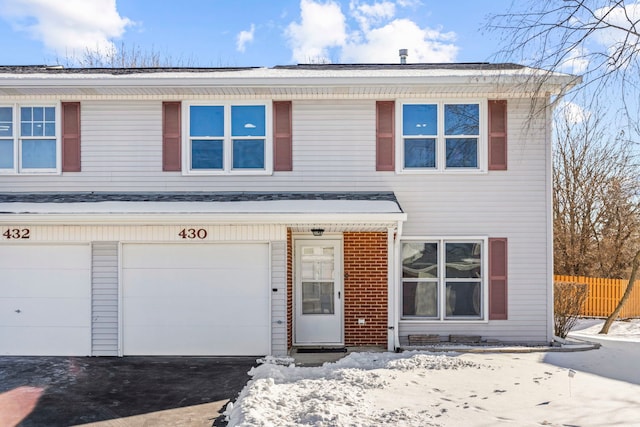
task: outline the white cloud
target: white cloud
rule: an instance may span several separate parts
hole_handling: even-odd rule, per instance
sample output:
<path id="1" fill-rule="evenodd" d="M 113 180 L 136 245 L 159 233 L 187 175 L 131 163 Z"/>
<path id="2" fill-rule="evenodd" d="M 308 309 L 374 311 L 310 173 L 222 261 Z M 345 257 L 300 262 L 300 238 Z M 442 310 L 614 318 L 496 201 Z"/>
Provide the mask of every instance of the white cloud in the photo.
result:
<path id="1" fill-rule="evenodd" d="M 237 50 L 240 52 L 245 52 L 246 44 L 252 42 L 254 38 L 255 29 L 255 25 L 252 23 L 249 31 L 242 31 L 238 34 L 237 39 Z"/>
<path id="2" fill-rule="evenodd" d="M 351 14 L 359 24 L 361 29 L 365 32 L 369 30 L 371 26 L 379 23 L 387 19 L 393 18 L 395 15 L 395 4 L 391 2 L 387 1 L 372 4 L 364 3 L 358 0 L 351 0 L 349 7 Z"/>
<path id="3" fill-rule="evenodd" d="M 344 46 L 341 59 L 345 62 L 352 62 L 369 63 L 373 62 L 390 63 L 399 63 L 399 49 L 406 48 L 409 54 L 406 62 L 454 62 L 459 48 L 451 42 L 456 38 L 454 33 L 444 33 L 426 28 L 421 28 L 413 21 L 406 19 L 396 19 L 382 27 L 372 29 L 368 32 L 364 33 L 362 39 L 358 39 Z"/>
<path id="4" fill-rule="evenodd" d="M 570 54 L 560 65 L 560 67 L 563 71 L 574 74 L 582 74 L 587 70 L 590 63 L 589 59 L 589 51 L 585 48 L 576 48 L 570 52 Z"/>
<path id="5" fill-rule="evenodd" d="M 423 4 L 422 3 L 420 0 L 397 0 L 396 2 L 399 6 L 404 7 L 417 7 Z"/>
<path id="6" fill-rule="evenodd" d="M 625 5 L 619 5 L 597 9 L 594 13 L 597 19 L 601 20 L 605 23 L 612 26 L 608 28 L 599 30 L 594 33 L 597 41 L 607 47 L 612 48 L 623 43 L 631 44 L 635 44 L 639 42 L 638 37 L 629 34 L 630 31 L 638 31 L 635 27 L 640 20 L 640 0 L 635 1 L 637 2 Z M 626 39 L 630 36 L 629 40 Z"/>
<path id="7" fill-rule="evenodd" d="M 591 112 L 576 103 L 567 101 L 562 101 L 558 106 L 556 110 L 556 114 L 563 118 L 563 122 L 574 125 L 582 123 L 588 120 L 591 116 Z"/>
<path id="8" fill-rule="evenodd" d="M 291 47 L 293 60 L 299 62 L 319 61 L 329 62 L 329 49 L 340 50 L 336 54 L 342 62 L 379 63 L 399 63 L 398 49 L 405 48 L 409 50 L 408 62 L 454 62 L 459 49 L 455 44 L 455 33 L 420 26 L 412 19 L 396 17 L 398 5 L 405 6 L 410 3 L 403 1 L 392 2 L 388 0 L 368 2 L 364 0 L 351 0 L 349 4 L 349 17 L 344 14 L 339 4 L 332 0 L 325 2 L 321 0 L 301 0 L 301 22 L 291 22 L 285 33 Z M 354 24 L 352 28 L 348 27 L 350 22 Z"/>
<path id="9" fill-rule="evenodd" d="M 324 3 L 311 0 L 301 0 L 300 4 L 301 12 L 301 23 L 292 22 L 287 28 L 285 32 L 292 50 L 293 59 L 299 62 L 324 61 L 329 61 L 329 48 L 343 45 L 346 40 L 346 27 L 345 18 L 338 4 L 332 0 Z"/>
<path id="10" fill-rule="evenodd" d="M 118 13 L 115 0 L 0 0 L 0 16 L 12 24 L 16 30 L 25 31 L 35 39 L 40 41 L 50 50 L 58 54 L 67 55 L 80 54 L 87 49 L 99 52 L 111 52 L 116 48 L 111 40 L 122 36 L 128 26 L 134 25 L 132 21 Z"/>

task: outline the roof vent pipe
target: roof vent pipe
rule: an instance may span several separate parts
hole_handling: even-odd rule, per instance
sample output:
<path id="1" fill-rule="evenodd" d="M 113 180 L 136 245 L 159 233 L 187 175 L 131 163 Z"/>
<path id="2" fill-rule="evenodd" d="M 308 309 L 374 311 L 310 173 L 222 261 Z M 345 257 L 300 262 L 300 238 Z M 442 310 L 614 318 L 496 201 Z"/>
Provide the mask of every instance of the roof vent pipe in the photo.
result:
<path id="1" fill-rule="evenodd" d="M 401 49 L 399 50 L 400 62 L 402 64 L 406 64 L 406 62 L 408 55 L 408 49 Z"/>

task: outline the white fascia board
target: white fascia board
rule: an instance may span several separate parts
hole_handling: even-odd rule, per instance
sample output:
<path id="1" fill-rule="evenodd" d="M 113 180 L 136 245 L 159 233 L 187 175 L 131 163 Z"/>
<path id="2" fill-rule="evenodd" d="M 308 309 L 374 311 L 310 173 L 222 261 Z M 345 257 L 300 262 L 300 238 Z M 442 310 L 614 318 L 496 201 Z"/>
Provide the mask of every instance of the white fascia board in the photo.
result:
<path id="1" fill-rule="evenodd" d="M 407 213 L 348 213 L 320 214 L 298 213 L 294 214 L 226 213 L 222 214 L 218 213 L 105 213 L 96 214 L 86 213 L 46 213 L 37 214 L 27 213 L 25 214 L 0 214 L 0 224 L 15 225 L 25 224 L 34 225 L 40 224 L 57 225 L 94 225 L 117 224 L 137 225 L 182 224 L 186 223 L 218 225 L 223 224 L 260 224 L 264 225 L 271 224 L 293 225 L 310 224 L 356 224 L 361 225 L 387 223 L 391 225 L 406 221 Z"/>
<path id="2" fill-rule="evenodd" d="M 88 74 L 50 75 L 0 75 L 0 87 L 19 88 L 83 88 L 94 87 L 109 88 L 154 87 L 161 88 L 240 87 L 244 88 L 329 87 L 412 86 L 437 85 L 447 86 L 456 85 L 474 86 L 479 84 L 526 85 L 519 90 L 525 91 L 528 86 L 539 88 L 532 80 L 538 73 L 526 73 L 522 71 L 518 73 L 508 72 L 467 71 L 463 73 L 405 73 L 385 74 L 349 73 L 326 75 L 306 75 L 302 73 L 279 73 L 282 75 L 252 75 L 248 73 L 244 75 L 231 76 L 227 73 L 174 73 L 123 75 L 114 76 L 102 74 L 92 75 Z M 568 85 L 573 86 L 581 81 L 579 76 L 554 74 L 540 77 L 544 79 L 543 87 L 555 94 Z"/>

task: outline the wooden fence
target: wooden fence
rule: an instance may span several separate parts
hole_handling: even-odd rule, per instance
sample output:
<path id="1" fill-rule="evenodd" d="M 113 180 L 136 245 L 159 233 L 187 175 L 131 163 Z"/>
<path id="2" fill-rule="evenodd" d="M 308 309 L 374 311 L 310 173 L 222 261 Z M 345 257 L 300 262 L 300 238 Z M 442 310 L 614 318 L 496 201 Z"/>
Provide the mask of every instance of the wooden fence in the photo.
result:
<path id="1" fill-rule="evenodd" d="M 629 280 L 596 278 L 577 276 L 554 275 L 554 281 L 559 282 L 567 282 L 584 283 L 588 285 L 588 296 L 581 313 L 582 316 L 595 317 L 607 317 L 612 313 L 622 296 Z M 635 282 L 632 293 L 619 314 L 619 318 L 636 318 L 640 317 L 640 280 Z"/>

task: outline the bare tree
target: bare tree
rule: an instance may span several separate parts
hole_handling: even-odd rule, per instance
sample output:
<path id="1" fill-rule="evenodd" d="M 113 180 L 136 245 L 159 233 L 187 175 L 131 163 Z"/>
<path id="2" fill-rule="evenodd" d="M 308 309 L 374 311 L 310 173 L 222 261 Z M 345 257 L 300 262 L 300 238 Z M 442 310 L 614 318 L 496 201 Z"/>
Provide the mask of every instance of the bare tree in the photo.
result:
<path id="1" fill-rule="evenodd" d="M 583 283 L 561 282 L 556 282 L 554 285 L 554 332 L 557 337 L 565 338 L 570 331 L 576 324 L 582 307 L 588 296 L 588 285 Z"/>
<path id="2" fill-rule="evenodd" d="M 632 292 L 634 284 L 638 275 L 638 271 L 640 270 L 640 250 L 638 250 L 635 255 L 633 259 L 632 268 L 629 280 L 625 291 L 619 303 L 611 314 L 612 315 L 608 316 L 603 326 L 599 332 L 601 334 L 607 334 L 612 323 L 617 318 L 625 303 L 629 298 Z"/>
<path id="3" fill-rule="evenodd" d="M 621 132 L 612 137 L 609 133 L 602 110 L 594 106 L 589 113 L 577 113 L 569 109 L 561 109 L 556 116 L 554 130 L 553 178 L 554 268 L 555 274 L 621 278 L 627 276 L 640 228 L 640 207 L 637 201 L 640 193 L 640 177 L 634 163 L 633 147 Z"/>
<path id="4" fill-rule="evenodd" d="M 111 49 L 87 48 L 79 54 L 73 52 L 69 53 L 62 59 L 58 58 L 57 63 L 69 67 L 96 68 L 143 68 L 166 67 L 187 67 L 192 66 L 195 62 L 193 58 L 175 57 L 167 53 L 162 52 L 153 47 L 150 49 L 146 50 L 137 45 L 128 46 L 123 41 L 120 45 Z"/>
<path id="5" fill-rule="evenodd" d="M 514 1 L 508 12 L 490 17 L 487 26 L 488 30 L 501 32 L 504 49 L 498 54 L 543 70 L 548 80 L 557 72 L 571 72 L 583 75 L 584 84 L 573 89 L 574 93 L 581 92 L 592 100 L 605 99 L 621 104 L 617 119 L 623 124 L 616 126 L 625 130 L 627 140 L 632 141 L 640 134 L 640 3 L 621 0 L 533 0 L 526 2 Z M 625 186 L 624 182 L 615 183 L 605 182 L 597 191 L 616 191 L 615 185 Z M 608 234 L 625 234 L 614 222 L 606 226 Z M 607 322 L 614 320 L 626 299 L 623 297 Z M 630 294 L 635 282 L 629 281 L 625 295 Z M 542 83 L 538 83 L 538 88 L 542 88 Z M 636 245 L 639 238 L 635 235 Z M 604 327 L 601 333 L 607 333 Z"/>
<path id="6" fill-rule="evenodd" d="M 490 17 L 487 29 L 502 32 L 504 48 L 498 54 L 546 71 L 550 75 L 556 72 L 573 72 L 584 75 L 584 84 L 577 89 L 583 92 L 589 87 L 595 95 L 613 86 L 614 93 L 624 98 L 634 95 L 637 91 L 640 45 L 640 5 L 634 3 L 626 5 L 624 0 L 532 0 L 525 2 L 513 2 L 512 8 L 505 13 Z"/>

